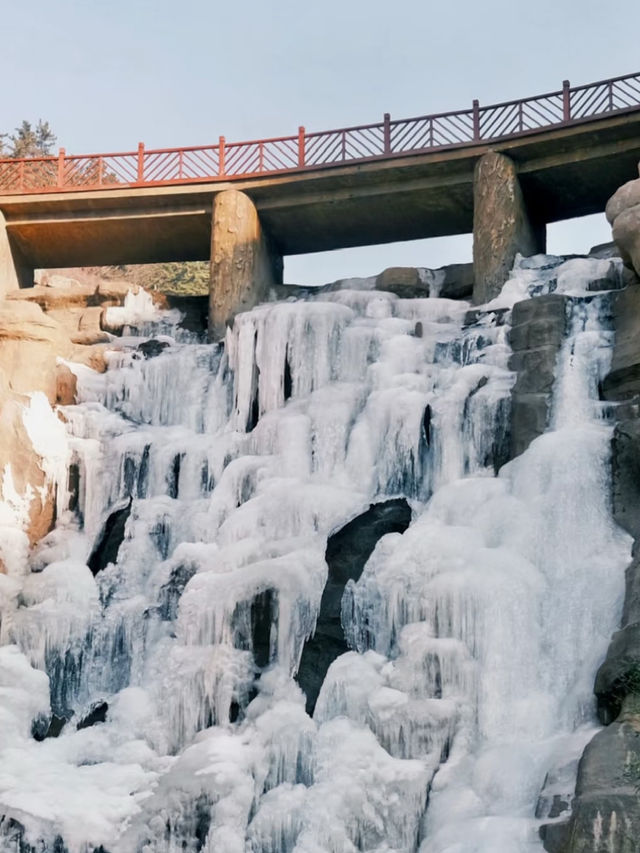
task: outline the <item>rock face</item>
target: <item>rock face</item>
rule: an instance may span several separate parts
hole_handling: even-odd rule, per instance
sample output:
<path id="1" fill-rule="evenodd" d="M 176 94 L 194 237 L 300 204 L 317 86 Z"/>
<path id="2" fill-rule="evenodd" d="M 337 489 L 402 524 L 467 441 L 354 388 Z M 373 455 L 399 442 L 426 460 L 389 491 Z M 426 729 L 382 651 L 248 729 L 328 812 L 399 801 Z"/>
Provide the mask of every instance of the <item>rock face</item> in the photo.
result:
<path id="1" fill-rule="evenodd" d="M 323 682 L 330 665 L 338 656 L 348 651 L 341 622 L 341 606 L 344 589 L 349 580 L 358 580 L 370 555 L 379 539 L 387 533 L 406 531 L 411 519 L 411 511 L 405 499 L 397 499 L 373 505 L 364 513 L 354 519 L 329 538 L 325 558 L 328 565 L 328 578 L 323 594 L 315 634 L 305 645 L 297 677 L 299 683 L 307 698 L 307 712 L 312 714 Z"/>
<path id="2" fill-rule="evenodd" d="M 507 156 L 494 152 L 488 152 L 477 163 L 474 175 L 474 232 L 473 255 L 475 282 L 472 301 L 481 305 L 497 296 L 510 273 L 517 253 L 527 256 L 545 251 L 544 225 L 536 227 L 530 220 L 518 178 L 515 164 Z"/>
<path id="3" fill-rule="evenodd" d="M 402 298 L 416 298 L 434 296 L 455 299 L 465 299 L 470 298 L 473 292 L 474 280 L 473 264 L 454 264 L 435 269 L 404 267 L 393 267 L 385 269 L 376 279 L 376 289 L 395 293 Z"/>
<path id="4" fill-rule="evenodd" d="M 614 240 L 626 265 L 635 270 L 636 274 L 640 275 L 640 178 L 625 183 L 611 198 L 606 207 L 606 215 L 609 222 L 612 226 Z"/>
<path id="5" fill-rule="evenodd" d="M 510 341 L 513 352 L 509 364 L 510 369 L 517 372 L 517 380 L 512 390 L 511 459 L 526 450 L 532 440 L 542 434 L 546 428 L 557 357 L 566 331 L 566 297 L 555 293 L 516 303 L 513 309 Z"/>
<path id="6" fill-rule="evenodd" d="M 572 818 L 568 834 L 568 843 L 562 853 L 637 853 L 640 836 L 640 797 L 638 793 L 640 782 L 640 700 L 636 697 L 626 701 L 618 720 L 597 734 L 587 746 L 580 762 Z"/>
<path id="7" fill-rule="evenodd" d="M 627 287 L 616 295 L 613 306 L 616 335 L 610 373 L 602 384 L 602 397 L 619 403 L 612 442 L 612 506 L 614 519 L 635 539 L 632 560 L 626 571 L 625 599 L 620 629 L 613 636 L 605 660 L 598 670 L 594 690 L 597 698 L 599 719 L 608 727 L 596 735 L 586 748 L 580 763 L 571 820 L 566 826 L 567 842 L 557 853 L 630 853 L 639 849 L 640 829 L 640 402 L 640 286 L 631 272 L 626 278 Z M 640 266 L 640 179 L 625 184 L 607 204 L 607 215 L 613 226 L 614 239 L 626 263 L 638 270 Z"/>
<path id="8" fill-rule="evenodd" d="M 602 392 L 605 399 L 615 401 L 629 400 L 640 393 L 640 284 L 631 284 L 616 294 L 613 306 L 616 337 L 610 372 L 603 382 Z"/>
<path id="9" fill-rule="evenodd" d="M 246 194 L 235 190 L 226 190 L 214 195 L 212 220 L 209 317 L 209 341 L 217 341 L 224 337 L 226 327 L 237 313 L 250 309 L 265 299 L 271 286 L 282 283 L 283 264 L 282 258 L 275 250 L 263 230 L 254 204 Z"/>

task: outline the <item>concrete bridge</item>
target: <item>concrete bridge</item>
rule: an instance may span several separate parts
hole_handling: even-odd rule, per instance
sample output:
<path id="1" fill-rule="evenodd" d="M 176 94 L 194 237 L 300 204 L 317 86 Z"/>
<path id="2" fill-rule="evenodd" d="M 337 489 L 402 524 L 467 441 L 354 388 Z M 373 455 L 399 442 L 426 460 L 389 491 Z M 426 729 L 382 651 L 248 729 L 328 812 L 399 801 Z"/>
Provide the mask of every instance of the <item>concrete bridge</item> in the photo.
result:
<path id="1" fill-rule="evenodd" d="M 475 100 L 470 110 L 398 120 L 385 119 L 372 125 L 309 133 L 302 127 L 295 136 L 228 144 L 222 136 L 215 145 L 193 148 L 146 150 L 142 144 L 132 153 L 70 156 L 62 149 L 57 156 L 0 161 L 0 290 L 33 285 L 33 268 L 211 259 L 210 335 L 216 339 L 234 314 L 258 302 L 270 284 L 281 282 L 283 255 L 474 232 L 475 302 L 486 301 L 502 286 L 517 251 L 529 254 L 544 250 L 546 223 L 603 211 L 607 200 L 622 183 L 636 176 L 640 152 L 640 73 L 583 86 L 571 87 L 567 81 L 560 90 L 526 99 L 482 107 Z"/>

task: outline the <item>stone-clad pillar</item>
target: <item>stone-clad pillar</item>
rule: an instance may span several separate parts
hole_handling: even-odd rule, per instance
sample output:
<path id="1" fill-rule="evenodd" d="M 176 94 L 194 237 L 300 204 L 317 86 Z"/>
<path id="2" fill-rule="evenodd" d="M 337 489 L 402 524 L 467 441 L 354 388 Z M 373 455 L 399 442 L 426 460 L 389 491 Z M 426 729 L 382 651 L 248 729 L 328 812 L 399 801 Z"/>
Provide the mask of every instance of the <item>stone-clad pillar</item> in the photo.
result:
<path id="1" fill-rule="evenodd" d="M 263 230 L 254 204 L 246 194 L 235 190 L 225 190 L 215 195 L 213 201 L 211 245 L 209 311 L 209 340 L 216 341 L 224 337 L 226 326 L 230 324 L 237 313 L 248 310 L 265 298 L 270 286 L 282 283 L 283 264 L 282 258 L 273 248 Z"/>
<path id="2" fill-rule="evenodd" d="M 537 227 L 531 222 L 519 182 L 515 165 L 507 156 L 494 152 L 488 152 L 476 164 L 474 176 L 474 212 L 473 257 L 475 282 L 472 302 L 479 304 L 485 303 L 496 296 L 507 279 L 517 253 L 527 256 L 545 251 L 545 225 Z"/>
<path id="3" fill-rule="evenodd" d="M 21 287 L 29 287 L 34 285 L 34 270 L 27 265 L 14 241 L 10 236 L 6 227 L 6 221 L 4 216 L 0 211 L 0 300 L 8 293 Z"/>

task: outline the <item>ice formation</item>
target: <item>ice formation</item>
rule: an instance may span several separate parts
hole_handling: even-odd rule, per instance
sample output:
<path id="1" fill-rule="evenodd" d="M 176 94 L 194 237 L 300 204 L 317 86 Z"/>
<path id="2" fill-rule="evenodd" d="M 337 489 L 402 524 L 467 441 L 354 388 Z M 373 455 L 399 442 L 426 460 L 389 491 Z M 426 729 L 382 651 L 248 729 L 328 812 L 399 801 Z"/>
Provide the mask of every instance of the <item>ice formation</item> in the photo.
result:
<path id="1" fill-rule="evenodd" d="M 187 341 L 175 334 L 176 315 L 159 312 L 138 293 L 108 319 L 127 335 L 102 376 L 75 365 L 81 402 L 65 409 L 66 436 L 38 398 L 24 414 L 61 501 L 57 528 L 29 556 L 20 518 L 5 471 L 0 518 L 8 574 L 0 576 L 0 836 L 3 851 L 146 853 L 485 853 L 541 851 L 535 809 L 546 776 L 556 779 L 563 797 L 572 796 L 576 758 L 594 730 L 592 680 L 617 621 L 631 541 L 610 520 L 608 462 L 611 427 L 596 391 L 611 352 L 610 294 L 587 291 L 602 261 L 540 257 L 519 262 L 500 296 L 466 326 L 467 303 L 440 298 L 404 299 L 361 286 L 260 306 L 238 317 L 223 346 Z M 570 297 L 570 330 L 558 361 L 551 427 L 522 456 L 505 465 L 512 374 L 508 369 L 508 312 L 516 301 L 556 288 Z M 357 582 L 346 585 L 341 617 L 350 648 L 330 666 L 312 720 L 294 678 L 307 637 L 312 636 L 327 575 L 326 538 L 374 502 L 396 496 L 410 499 L 414 517 L 407 531 L 382 537 Z M 127 519 L 116 559 L 94 575 L 87 563 L 96 543 L 108 533 L 114 511 Z M 159 333 L 170 346 L 148 360 L 136 348 L 141 336 Z M 258 667 L 256 627 L 260 611 L 271 625 Z M 77 494 L 66 493 L 69 469 L 76 471 Z"/>

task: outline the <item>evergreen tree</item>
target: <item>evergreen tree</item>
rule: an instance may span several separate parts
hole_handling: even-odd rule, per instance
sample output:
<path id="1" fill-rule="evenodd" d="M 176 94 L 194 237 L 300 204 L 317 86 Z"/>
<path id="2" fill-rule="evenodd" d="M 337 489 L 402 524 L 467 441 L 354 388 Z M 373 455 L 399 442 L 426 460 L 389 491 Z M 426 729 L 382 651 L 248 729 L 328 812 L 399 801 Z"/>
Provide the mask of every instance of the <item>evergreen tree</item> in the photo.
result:
<path id="1" fill-rule="evenodd" d="M 34 128 L 31 122 L 23 120 L 13 134 L 1 134 L 0 139 L 0 150 L 3 155 L 15 158 L 36 157 L 51 154 L 56 141 L 56 137 L 48 122 L 40 119 Z M 7 139 L 9 143 L 8 148 L 6 143 Z"/>

